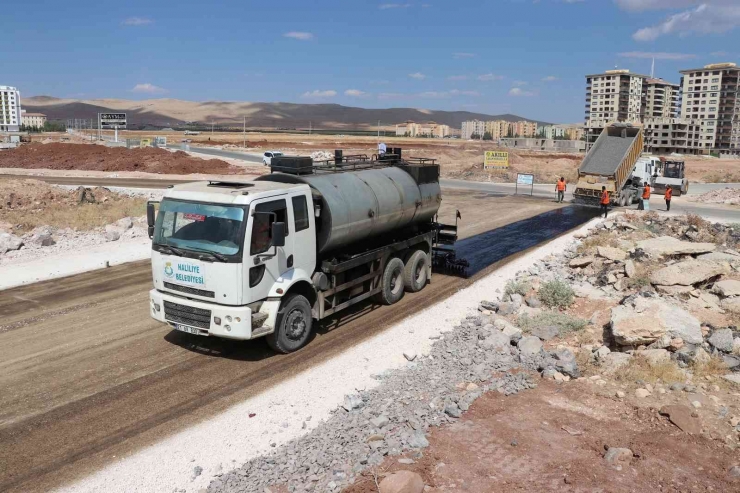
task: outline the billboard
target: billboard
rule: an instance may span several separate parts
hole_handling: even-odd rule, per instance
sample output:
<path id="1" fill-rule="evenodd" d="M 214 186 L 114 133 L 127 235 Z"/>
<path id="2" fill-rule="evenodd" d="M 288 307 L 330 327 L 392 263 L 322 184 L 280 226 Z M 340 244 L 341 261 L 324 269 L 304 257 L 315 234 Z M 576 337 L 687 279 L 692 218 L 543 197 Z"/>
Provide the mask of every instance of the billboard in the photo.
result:
<path id="1" fill-rule="evenodd" d="M 484 160 L 484 169 L 507 169 L 509 166 L 509 153 L 505 151 L 485 151 Z"/>
<path id="2" fill-rule="evenodd" d="M 100 128 L 106 129 L 107 128 L 126 128 L 126 113 L 99 113 Z"/>

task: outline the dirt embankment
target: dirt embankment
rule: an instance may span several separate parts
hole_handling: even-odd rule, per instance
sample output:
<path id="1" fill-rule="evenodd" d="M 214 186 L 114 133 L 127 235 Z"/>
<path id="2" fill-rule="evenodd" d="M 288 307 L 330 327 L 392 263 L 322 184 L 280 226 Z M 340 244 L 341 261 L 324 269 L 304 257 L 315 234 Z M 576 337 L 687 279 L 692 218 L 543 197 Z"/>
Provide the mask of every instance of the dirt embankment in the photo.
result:
<path id="1" fill-rule="evenodd" d="M 140 216 L 145 213 L 146 199 L 113 192 L 103 187 L 82 188 L 74 190 L 53 186 L 39 180 L 2 180 L 0 184 L 0 231 L 17 234 L 21 234 L 41 226 L 49 226 L 55 228 L 72 228 L 81 232 L 108 224 L 125 217 Z"/>
<path id="2" fill-rule="evenodd" d="M 163 174 L 239 174 L 243 171 L 219 159 L 205 160 L 191 156 L 181 151 L 171 152 L 166 150 L 153 148 L 141 148 L 129 149 L 121 147 L 109 147 L 98 145 L 52 143 L 48 144 L 33 143 L 0 153 L 0 168 L 46 169 L 61 170 L 84 170 L 113 172 L 134 171 Z"/>

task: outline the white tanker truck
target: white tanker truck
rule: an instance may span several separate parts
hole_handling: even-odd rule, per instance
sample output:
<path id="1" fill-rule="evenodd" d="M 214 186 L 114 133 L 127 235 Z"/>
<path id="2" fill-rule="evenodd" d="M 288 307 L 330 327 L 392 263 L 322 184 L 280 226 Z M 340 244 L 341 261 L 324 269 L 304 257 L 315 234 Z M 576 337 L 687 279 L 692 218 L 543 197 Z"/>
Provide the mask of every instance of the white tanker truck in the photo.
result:
<path id="1" fill-rule="evenodd" d="M 154 288 L 150 292 L 150 315 L 175 329 L 192 334 L 242 340 L 266 336 L 270 347 L 287 354 L 300 348 L 310 339 L 313 323 L 371 297 L 384 304 L 395 304 L 407 292 L 419 292 L 431 280 L 433 259 L 458 268 L 466 262 L 455 259 L 450 246 L 457 239 L 457 225 L 442 225 L 434 221 L 442 200 L 439 182 L 439 167 L 432 159 L 402 159 L 400 148 L 393 153 L 372 160 L 364 156 L 343 157 L 339 150 L 333 160 L 315 164 L 310 158 L 286 157 L 272 159 L 271 174 L 246 182 L 209 181 L 177 185 L 167 190 L 155 211 L 156 202 L 149 202 L 147 212 L 152 248 L 152 268 Z"/>

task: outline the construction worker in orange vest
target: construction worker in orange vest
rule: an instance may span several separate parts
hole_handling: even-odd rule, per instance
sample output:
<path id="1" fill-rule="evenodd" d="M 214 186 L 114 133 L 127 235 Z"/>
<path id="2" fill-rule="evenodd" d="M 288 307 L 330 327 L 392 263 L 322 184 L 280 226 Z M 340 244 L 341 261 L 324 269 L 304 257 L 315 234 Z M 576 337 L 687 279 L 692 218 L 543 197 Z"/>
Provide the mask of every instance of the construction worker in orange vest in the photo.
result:
<path id="1" fill-rule="evenodd" d="M 603 212 L 604 216 L 602 217 L 606 218 L 607 216 L 608 206 L 610 202 L 609 194 L 605 186 L 602 186 L 602 190 L 600 202 L 600 211 Z"/>
<path id="2" fill-rule="evenodd" d="M 670 207 L 672 196 L 672 187 L 669 185 L 667 185 L 664 197 L 666 205 L 666 211 L 670 211 Z"/>
<path id="3" fill-rule="evenodd" d="M 642 197 L 638 205 L 638 210 L 649 210 L 649 202 L 651 191 L 650 186 L 648 182 L 644 182 L 644 188 L 643 192 Z"/>
<path id="4" fill-rule="evenodd" d="M 563 176 L 557 182 L 556 184 L 557 198 L 556 202 L 563 202 L 564 198 L 564 194 L 567 189 L 567 186 Z"/>

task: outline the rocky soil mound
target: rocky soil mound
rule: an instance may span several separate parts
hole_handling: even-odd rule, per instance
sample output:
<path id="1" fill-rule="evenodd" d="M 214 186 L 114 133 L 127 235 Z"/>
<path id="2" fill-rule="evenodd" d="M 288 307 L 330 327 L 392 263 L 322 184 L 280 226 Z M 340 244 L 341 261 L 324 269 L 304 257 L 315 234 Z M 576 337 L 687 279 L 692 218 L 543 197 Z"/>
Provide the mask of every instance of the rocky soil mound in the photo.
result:
<path id="1" fill-rule="evenodd" d="M 736 205 L 740 204 L 740 188 L 725 187 L 720 189 L 712 190 L 696 197 L 690 197 L 691 201 L 706 203 Z"/>
<path id="2" fill-rule="evenodd" d="M 84 247 L 114 241 L 146 237 L 146 219 L 143 215 L 147 198 L 158 198 L 161 192 L 115 192 L 103 187 L 79 188 L 56 186 L 36 180 L 0 180 L 0 264 L 37 258 L 42 254 L 50 254 L 74 251 Z"/>
<path id="3" fill-rule="evenodd" d="M 54 207 L 74 205 L 81 203 L 107 202 L 121 198 L 119 194 L 112 192 L 105 187 L 80 188 L 73 190 L 67 187 L 57 187 L 39 180 L 27 179 L 29 180 L 0 180 L 0 218 L 3 211 L 22 211 L 37 210 L 49 207 Z"/>
<path id="4" fill-rule="evenodd" d="M 48 169 L 59 170 L 126 171 L 137 171 L 164 174 L 239 174 L 240 169 L 218 159 L 205 160 L 191 156 L 181 151 L 171 152 L 166 150 L 153 148 L 141 148 L 129 149 L 121 147 L 108 147 L 101 145 L 53 143 L 49 144 L 33 143 L 0 153 L 0 168 Z"/>

